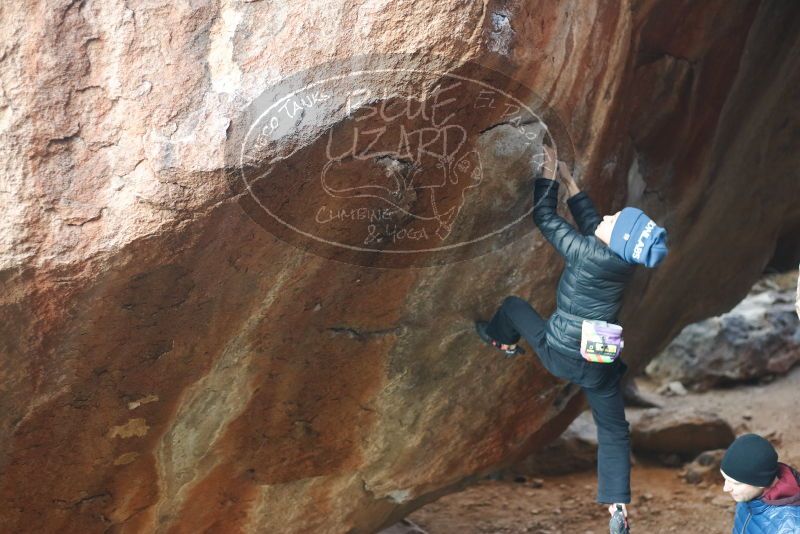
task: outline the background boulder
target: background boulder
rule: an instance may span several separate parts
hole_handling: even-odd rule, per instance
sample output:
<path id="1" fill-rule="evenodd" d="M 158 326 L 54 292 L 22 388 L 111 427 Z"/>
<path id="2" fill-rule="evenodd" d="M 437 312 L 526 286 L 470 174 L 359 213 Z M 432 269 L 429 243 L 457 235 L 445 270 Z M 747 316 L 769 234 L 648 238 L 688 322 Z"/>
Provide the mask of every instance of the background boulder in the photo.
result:
<path id="1" fill-rule="evenodd" d="M 786 373 L 800 361 L 800 323 L 795 312 L 796 293 L 795 284 L 796 273 L 792 272 L 768 278 L 755 286 L 751 293 L 728 313 L 687 326 L 658 357 L 648 364 L 645 372 L 652 378 L 666 382 L 675 380 L 697 391 Z"/>

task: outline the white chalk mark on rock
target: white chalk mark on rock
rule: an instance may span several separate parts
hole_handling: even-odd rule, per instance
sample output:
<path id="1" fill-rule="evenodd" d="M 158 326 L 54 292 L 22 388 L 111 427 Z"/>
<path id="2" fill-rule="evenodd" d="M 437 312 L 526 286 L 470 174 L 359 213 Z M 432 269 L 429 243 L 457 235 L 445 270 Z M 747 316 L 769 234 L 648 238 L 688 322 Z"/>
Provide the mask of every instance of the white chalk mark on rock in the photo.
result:
<path id="1" fill-rule="evenodd" d="M 226 5 L 222 11 L 221 17 L 217 19 L 211 31 L 211 38 L 208 57 L 208 62 L 211 75 L 213 90 L 219 93 L 233 93 L 239 90 L 241 86 L 241 71 L 233 59 L 234 45 L 233 45 L 236 29 L 243 17 L 242 13 L 237 11 Z"/>

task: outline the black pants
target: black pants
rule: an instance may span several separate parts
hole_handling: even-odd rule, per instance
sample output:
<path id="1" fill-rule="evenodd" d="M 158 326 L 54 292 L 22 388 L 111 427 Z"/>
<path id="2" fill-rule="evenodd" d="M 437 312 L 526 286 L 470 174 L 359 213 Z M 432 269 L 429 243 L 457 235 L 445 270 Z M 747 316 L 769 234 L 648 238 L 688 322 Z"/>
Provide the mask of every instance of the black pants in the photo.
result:
<path id="1" fill-rule="evenodd" d="M 625 417 L 624 406 L 619 379 L 628 367 L 619 358 L 612 364 L 589 362 L 582 357 L 578 350 L 573 354 L 565 354 L 553 349 L 547 344 L 545 333 L 547 322 L 522 298 L 512 296 L 506 298 L 490 322 L 486 332 L 494 339 L 507 344 L 516 343 L 521 335 L 533 347 L 545 368 L 555 376 L 579 385 L 587 397 L 598 432 L 598 486 L 597 501 L 603 503 L 630 503 L 630 446 L 629 425 Z"/>

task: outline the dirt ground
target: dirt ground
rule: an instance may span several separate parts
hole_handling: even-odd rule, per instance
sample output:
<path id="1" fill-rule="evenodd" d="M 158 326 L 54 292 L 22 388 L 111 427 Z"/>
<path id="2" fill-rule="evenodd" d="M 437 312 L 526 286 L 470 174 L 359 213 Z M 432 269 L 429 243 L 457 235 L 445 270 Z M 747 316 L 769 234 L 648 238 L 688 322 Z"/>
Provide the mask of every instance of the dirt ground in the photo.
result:
<path id="1" fill-rule="evenodd" d="M 447 496 L 418 510 L 408 518 L 430 534 L 527 533 L 599 534 L 608 532 L 608 513 L 604 507 L 593 502 L 596 481 L 594 471 L 542 479 L 541 488 L 529 481 L 525 483 L 484 481 L 461 492 Z M 638 458 L 632 470 L 633 501 L 629 507 L 631 532 L 649 534 L 680 532 L 694 534 L 731 533 L 734 503 L 722 490 L 722 485 L 694 486 L 681 481 L 679 468 L 666 468 Z M 748 432 L 770 435 L 779 453 L 780 460 L 796 466 L 800 465 L 800 367 L 796 367 L 791 373 L 766 384 L 741 386 L 678 397 L 657 397 L 664 406 L 685 405 L 717 413 L 729 422 L 737 434 Z M 655 385 L 641 378 L 639 385 L 642 391 L 655 395 Z"/>

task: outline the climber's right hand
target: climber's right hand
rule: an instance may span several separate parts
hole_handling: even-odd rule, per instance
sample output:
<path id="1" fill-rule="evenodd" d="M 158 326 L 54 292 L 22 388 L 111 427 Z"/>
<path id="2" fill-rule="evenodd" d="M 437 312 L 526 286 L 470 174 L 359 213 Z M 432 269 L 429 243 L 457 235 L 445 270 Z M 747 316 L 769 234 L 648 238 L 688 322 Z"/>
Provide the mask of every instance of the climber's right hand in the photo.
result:
<path id="1" fill-rule="evenodd" d="M 537 155 L 537 170 L 545 179 L 555 180 L 557 169 L 557 163 L 555 151 L 554 149 L 546 145 L 542 145 L 542 154 Z M 542 161 L 538 161 L 539 157 Z"/>
<path id="2" fill-rule="evenodd" d="M 562 161 L 558 161 L 558 173 L 561 178 L 564 182 L 567 188 L 569 197 L 572 197 L 580 192 L 580 188 L 574 178 L 566 162 Z"/>

